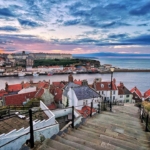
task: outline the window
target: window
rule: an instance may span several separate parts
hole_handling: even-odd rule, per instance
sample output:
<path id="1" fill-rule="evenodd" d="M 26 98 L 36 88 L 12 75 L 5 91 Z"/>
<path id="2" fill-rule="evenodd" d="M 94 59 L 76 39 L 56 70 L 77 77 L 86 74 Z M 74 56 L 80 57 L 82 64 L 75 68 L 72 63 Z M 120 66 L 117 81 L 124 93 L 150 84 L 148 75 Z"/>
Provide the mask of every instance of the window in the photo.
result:
<path id="1" fill-rule="evenodd" d="M 111 84 L 108 84 L 108 88 L 111 88 Z"/>
<path id="2" fill-rule="evenodd" d="M 120 98 L 123 98 L 123 95 L 120 95 Z"/>
<path id="3" fill-rule="evenodd" d="M 83 106 L 86 105 L 86 102 L 83 102 Z"/>
<path id="4" fill-rule="evenodd" d="M 113 94 L 115 94 L 115 91 L 113 91 Z"/>
<path id="5" fill-rule="evenodd" d="M 129 97 L 129 95 L 126 95 L 126 97 Z"/>
<path id="6" fill-rule="evenodd" d="M 101 88 L 104 88 L 104 84 L 101 84 Z"/>
<path id="7" fill-rule="evenodd" d="M 102 94 L 104 94 L 104 91 L 102 91 Z"/>
<path id="8" fill-rule="evenodd" d="M 130 100 L 126 100 L 126 103 L 130 102 L 128 101 Z"/>

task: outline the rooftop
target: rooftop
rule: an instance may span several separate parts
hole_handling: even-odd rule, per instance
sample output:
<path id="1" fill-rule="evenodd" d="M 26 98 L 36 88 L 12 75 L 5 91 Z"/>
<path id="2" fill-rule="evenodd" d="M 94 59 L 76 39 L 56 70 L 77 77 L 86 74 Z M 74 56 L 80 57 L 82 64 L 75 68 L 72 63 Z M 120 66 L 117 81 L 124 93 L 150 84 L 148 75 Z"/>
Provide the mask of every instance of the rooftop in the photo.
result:
<path id="1" fill-rule="evenodd" d="M 93 89 L 88 86 L 80 86 L 72 88 L 74 91 L 79 101 L 80 100 L 87 99 L 100 97 L 100 95 Z"/>

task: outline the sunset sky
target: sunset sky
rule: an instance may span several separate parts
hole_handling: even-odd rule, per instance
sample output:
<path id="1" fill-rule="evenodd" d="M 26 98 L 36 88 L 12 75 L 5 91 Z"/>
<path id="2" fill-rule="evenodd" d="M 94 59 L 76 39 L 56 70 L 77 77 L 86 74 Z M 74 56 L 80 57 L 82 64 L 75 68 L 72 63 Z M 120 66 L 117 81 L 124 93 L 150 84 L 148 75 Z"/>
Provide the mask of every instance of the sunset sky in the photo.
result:
<path id="1" fill-rule="evenodd" d="M 29 52 L 68 53 L 76 54 L 81 53 L 110 52 L 125 53 L 150 53 L 150 0 L 78 0 L 0 0 L 0 53 L 6 52 L 11 53 L 23 51 Z"/>

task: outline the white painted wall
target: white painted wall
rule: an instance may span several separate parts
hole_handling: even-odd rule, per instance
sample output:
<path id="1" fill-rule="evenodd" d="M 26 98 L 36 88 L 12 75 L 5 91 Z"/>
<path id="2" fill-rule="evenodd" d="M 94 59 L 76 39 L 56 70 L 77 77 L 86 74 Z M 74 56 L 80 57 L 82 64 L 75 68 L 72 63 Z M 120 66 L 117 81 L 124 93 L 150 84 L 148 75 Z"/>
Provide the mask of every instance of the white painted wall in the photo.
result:
<path id="1" fill-rule="evenodd" d="M 33 121 L 33 126 L 35 137 L 35 141 L 38 140 L 39 137 L 35 136 L 38 135 L 40 133 L 47 137 L 53 136 L 53 135 L 58 133 L 59 131 L 59 125 L 55 119 L 55 116 L 47 107 L 41 100 L 40 103 L 40 107 L 45 113 L 49 118 L 48 120 L 44 120 L 40 121 L 41 120 Z M 0 135 L 0 146 L 10 141 L 19 137 L 20 136 L 24 136 L 20 138 L 11 143 L 6 145 L 4 148 L 4 150 L 19 150 L 22 145 L 22 143 L 23 145 L 28 138 L 29 140 L 29 134 L 30 128 L 28 127 L 26 128 L 21 128 L 20 130 L 16 130 L 16 129 L 6 134 L 4 134 Z M 50 134 L 50 135 L 48 134 L 49 132 Z M 36 130 L 38 131 L 35 131 Z"/>
<path id="2" fill-rule="evenodd" d="M 105 91 L 101 92 L 103 91 L 96 91 L 99 93 L 100 92 L 100 94 L 103 98 L 104 101 L 105 96 L 107 99 L 107 96 L 110 100 L 110 91 Z M 112 99 L 113 101 L 113 96 L 115 96 L 115 100 L 119 99 L 118 98 L 118 90 L 113 90 L 112 93 Z M 115 95 L 114 92 L 113 91 L 115 91 Z M 103 93 L 103 94 L 102 95 L 102 93 Z"/>

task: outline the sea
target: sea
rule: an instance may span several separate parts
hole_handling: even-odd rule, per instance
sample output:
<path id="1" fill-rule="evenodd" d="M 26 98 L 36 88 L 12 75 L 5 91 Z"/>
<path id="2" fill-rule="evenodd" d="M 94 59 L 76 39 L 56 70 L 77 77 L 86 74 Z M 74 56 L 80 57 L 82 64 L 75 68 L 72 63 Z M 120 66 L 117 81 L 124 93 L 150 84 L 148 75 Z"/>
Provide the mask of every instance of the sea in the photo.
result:
<path id="1" fill-rule="evenodd" d="M 139 90 L 143 93 L 149 89 L 150 89 L 150 72 L 126 72 L 120 73 L 122 72 L 116 72 L 118 73 L 113 73 L 113 78 L 117 79 L 116 80 L 116 82 L 117 86 L 120 82 L 123 82 L 124 84 L 129 90 L 136 86 Z M 104 56 L 106 57 L 100 57 L 94 58 L 98 60 L 99 60 L 101 64 L 112 64 L 112 66 L 121 68 L 140 69 L 150 69 L 150 57 L 108 57 Z M 31 80 L 32 80 L 35 82 L 42 81 L 44 80 L 49 81 L 49 79 L 51 83 L 55 81 L 67 81 L 68 79 L 68 75 L 55 75 L 51 76 L 43 76 L 35 77 L 31 76 L 19 77 L 6 77 L 0 78 L 0 89 L 4 89 L 5 88 L 5 84 L 6 82 L 9 84 L 15 84 L 23 82 L 21 81 L 28 82 Z M 89 84 L 92 84 L 95 78 L 102 78 L 102 81 L 109 81 L 112 79 L 111 78 L 110 74 L 75 74 L 73 75 L 74 79 L 80 80 L 87 79 Z"/>

